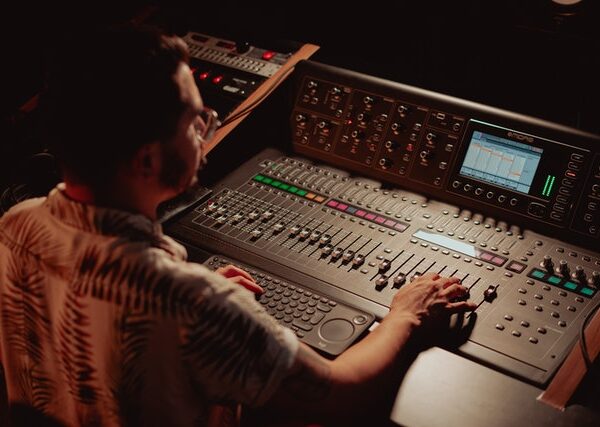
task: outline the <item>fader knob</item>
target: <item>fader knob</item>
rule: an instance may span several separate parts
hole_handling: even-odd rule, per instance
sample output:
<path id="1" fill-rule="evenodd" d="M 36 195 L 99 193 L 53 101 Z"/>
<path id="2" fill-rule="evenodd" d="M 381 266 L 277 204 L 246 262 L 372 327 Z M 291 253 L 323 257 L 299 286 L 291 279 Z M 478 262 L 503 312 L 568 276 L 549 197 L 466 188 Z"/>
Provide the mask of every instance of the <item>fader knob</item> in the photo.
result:
<path id="1" fill-rule="evenodd" d="M 285 227 L 285 224 L 282 222 L 278 222 L 280 223 L 275 224 L 273 228 L 274 228 L 274 232 L 277 233 L 281 232 Z"/>
<path id="2" fill-rule="evenodd" d="M 333 251 L 333 247 L 331 244 L 327 244 L 321 248 L 321 253 L 323 257 L 329 256 L 332 252 Z"/>
<path id="3" fill-rule="evenodd" d="M 347 263 L 348 262 L 354 258 L 355 252 L 352 250 L 347 250 L 343 255 L 343 262 Z"/>
<path id="4" fill-rule="evenodd" d="M 313 231 L 311 235 L 309 240 L 313 243 L 319 240 L 319 239 L 321 235 L 321 231 L 316 230 L 314 231 Z"/>
<path id="5" fill-rule="evenodd" d="M 358 267 L 364 264 L 365 258 L 366 257 L 362 254 L 358 254 L 353 258 L 352 262 L 355 267 Z"/>
<path id="6" fill-rule="evenodd" d="M 497 292 L 496 290 L 498 286 L 490 285 L 489 285 L 487 289 L 484 292 L 484 300 L 488 302 L 492 302 L 497 296 Z"/>
<path id="7" fill-rule="evenodd" d="M 312 230 L 309 228 L 305 228 L 301 230 L 299 234 L 299 238 L 300 240 L 304 240 L 311 234 Z"/>
<path id="8" fill-rule="evenodd" d="M 552 272 L 554 267 L 554 264 L 550 255 L 545 255 L 540 265 L 546 269 L 547 271 Z"/>
<path id="9" fill-rule="evenodd" d="M 381 261 L 378 266 L 380 274 L 381 273 L 386 271 L 390 269 L 391 264 L 391 261 L 387 259 L 385 259 Z"/>
<path id="10" fill-rule="evenodd" d="M 292 227 L 291 228 L 289 233 L 291 237 L 294 237 L 298 235 L 302 228 L 303 227 L 299 225 L 295 225 Z"/>
<path id="11" fill-rule="evenodd" d="M 377 291 L 378 290 L 380 290 L 387 286 L 388 282 L 388 276 L 383 275 L 378 278 L 377 278 L 375 283 Z"/>
<path id="12" fill-rule="evenodd" d="M 320 245 L 324 245 L 329 244 L 332 238 L 332 236 L 328 234 L 323 234 L 320 238 Z"/>
<path id="13" fill-rule="evenodd" d="M 406 275 L 403 273 L 399 273 L 398 275 L 394 277 L 393 282 L 393 286 L 394 288 L 398 288 L 402 286 L 406 281 Z"/>
<path id="14" fill-rule="evenodd" d="M 338 247 L 334 249 L 331 254 L 331 258 L 334 260 L 336 260 L 340 258 L 343 252 L 343 249 Z"/>

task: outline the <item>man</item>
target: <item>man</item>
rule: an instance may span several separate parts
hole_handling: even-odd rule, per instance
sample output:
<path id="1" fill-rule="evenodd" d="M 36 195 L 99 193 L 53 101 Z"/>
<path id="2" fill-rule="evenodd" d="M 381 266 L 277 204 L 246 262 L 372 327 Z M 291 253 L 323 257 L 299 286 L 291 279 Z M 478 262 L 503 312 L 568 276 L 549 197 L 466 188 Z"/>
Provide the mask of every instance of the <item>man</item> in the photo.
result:
<path id="1" fill-rule="evenodd" d="M 467 292 L 456 280 L 428 274 L 399 290 L 387 316 L 371 334 L 333 361 L 325 359 L 298 340 L 264 311 L 252 294 L 261 290 L 247 273 L 230 266 L 215 274 L 199 264 L 187 262 L 184 248 L 163 234 L 156 220 L 157 206 L 193 185 L 204 155 L 203 147 L 218 126 L 215 113 L 204 106 L 189 66 L 186 47 L 181 39 L 128 27 L 81 36 L 81 46 L 66 45 L 50 77 L 45 104 L 48 111 L 50 140 L 61 161 L 64 181 L 45 197 L 22 202 L 0 218 L 0 353 L 6 379 L 6 393 L 11 407 L 23 406 L 66 425 L 204 425 L 237 421 L 235 413 L 217 409 L 216 403 L 240 403 L 311 421 L 348 419 L 364 413 L 397 386 L 397 359 L 414 330 L 439 311 L 446 314 L 474 309 L 474 304 L 465 301 L 453 302 Z"/>

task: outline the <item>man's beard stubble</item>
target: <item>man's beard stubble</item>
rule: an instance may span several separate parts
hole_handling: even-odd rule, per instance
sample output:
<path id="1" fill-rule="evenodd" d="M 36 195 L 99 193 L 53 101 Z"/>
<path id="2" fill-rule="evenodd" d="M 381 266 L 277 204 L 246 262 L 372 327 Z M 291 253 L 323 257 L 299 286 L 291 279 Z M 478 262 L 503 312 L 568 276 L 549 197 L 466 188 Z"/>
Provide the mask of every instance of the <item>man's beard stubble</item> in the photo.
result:
<path id="1" fill-rule="evenodd" d="M 199 171 L 203 169 L 207 162 L 206 155 L 202 155 L 199 166 L 194 172 L 190 174 L 186 162 L 177 150 L 169 144 L 163 145 L 163 166 L 160 175 L 160 180 L 163 185 L 176 191 L 178 197 L 184 197 L 188 194 L 194 194 L 200 185 L 197 175 Z"/>

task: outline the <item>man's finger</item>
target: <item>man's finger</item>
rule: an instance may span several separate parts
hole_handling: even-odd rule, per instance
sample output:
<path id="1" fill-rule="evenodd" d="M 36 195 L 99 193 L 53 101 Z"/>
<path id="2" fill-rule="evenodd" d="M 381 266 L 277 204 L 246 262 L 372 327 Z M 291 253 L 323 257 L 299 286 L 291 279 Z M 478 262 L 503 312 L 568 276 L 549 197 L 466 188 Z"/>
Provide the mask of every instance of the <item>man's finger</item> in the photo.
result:
<path id="1" fill-rule="evenodd" d="M 264 291 L 261 286 L 257 284 L 253 281 L 241 276 L 236 276 L 234 277 L 228 279 L 228 280 L 241 285 L 247 289 L 251 291 L 256 294 L 262 294 Z"/>
<path id="2" fill-rule="evenodd" d="M 240 268 L 230 264 L 219 268 L 215 271 L 219 274 L 227 278 L 229 278 L 237 276 L 241 276 L 246 278 L 249 280 L 253 280 L 252 276 L 248 273 Z"/>

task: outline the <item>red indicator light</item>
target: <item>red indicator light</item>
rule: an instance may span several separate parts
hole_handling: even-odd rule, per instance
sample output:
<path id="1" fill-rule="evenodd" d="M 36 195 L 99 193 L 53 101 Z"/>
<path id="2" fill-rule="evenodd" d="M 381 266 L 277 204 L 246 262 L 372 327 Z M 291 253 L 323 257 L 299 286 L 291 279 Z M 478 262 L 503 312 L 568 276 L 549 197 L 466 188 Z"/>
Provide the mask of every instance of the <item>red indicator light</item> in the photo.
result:
<path id="1" fill-rule="evenodd" d="M 204 72 L 200 73 L 198 77 L 200 78 L 198 79 L 205 80 L 207 77 L 208 79 L 209 74 L 208 72 Z"/>
<path id="2" fill-rule="evenodd" d="M 276 53 L 271 51 L 265 51 L 262 56 L 262 59 L 269 61 L 270 60 L 276 55 Z"/>
<path id="3" fill-rule="evenodd" d="M 212 81 L 215 85 L 216 84 L 220 83 L 223 78 L 223 76 L 221 75 L 214 77 Z"/>

